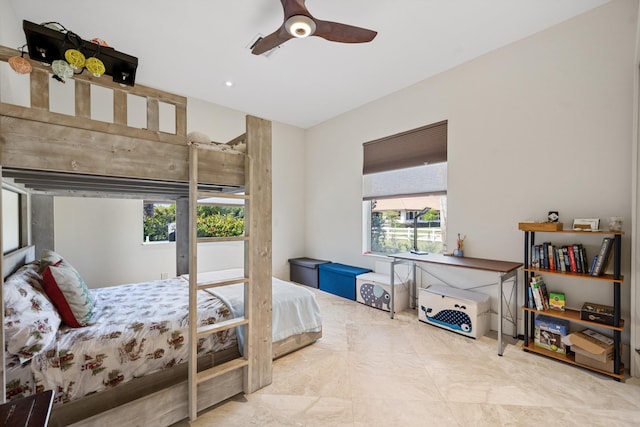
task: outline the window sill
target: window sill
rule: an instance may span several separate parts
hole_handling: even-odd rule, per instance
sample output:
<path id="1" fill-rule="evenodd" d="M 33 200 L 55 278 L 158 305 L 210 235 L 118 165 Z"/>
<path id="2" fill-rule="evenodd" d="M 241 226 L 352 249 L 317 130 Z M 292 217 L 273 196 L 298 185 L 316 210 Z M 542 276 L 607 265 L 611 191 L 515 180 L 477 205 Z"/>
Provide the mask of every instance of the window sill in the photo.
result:
<path id="1" fill-rule="evenodd" d="M 388 255 L 382 254 L 373 253 L 369 252 L 366 252 L 362 254 L 367 257 L 370 257 L 383 260 L 387 260 L 392 261 L 392 257 Z"/>
<path id="2" fill-rule="evenodd" d="M 168 244 L 175 244 L 175 241 L 170 241 L 166 240 L 168 241 L 148 241 L 142 242 L 142 246 L 152 246 Z"/>

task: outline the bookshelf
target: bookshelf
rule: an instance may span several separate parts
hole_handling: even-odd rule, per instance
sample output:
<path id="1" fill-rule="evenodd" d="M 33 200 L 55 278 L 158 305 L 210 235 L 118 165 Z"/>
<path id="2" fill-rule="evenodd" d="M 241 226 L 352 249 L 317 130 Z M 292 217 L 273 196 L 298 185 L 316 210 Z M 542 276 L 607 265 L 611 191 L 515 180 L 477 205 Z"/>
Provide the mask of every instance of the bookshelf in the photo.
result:
<path id="1" fill-rule="evenodd" d="M 523 350 L 537 354 L 604 374 L 619 380 L 624 379 L 624 367 L 621 361 L 621 333 L 624 328 L 624 321 L 621 317 L 620 287 L 624 280 L 620 272 L 621 266 L 621 242 L 622 232 L 561 230 L 561 227 L 541 229 L 538 224 L 520 223 L 518 228 L 524 232 L 524 266 L 523 270 L 525 282 L 524 291 L 524 340 Z M 581 282 L 579 286 L 591 284 L 595 286 L 610 286 L 613 294 L 614 320 L 612 325 L 605 324 L 581 319 L 579 310 L 567 309 L 563 312 L 552 310 L 540 310 L 529 307 L 529 285 L 531 278 L 535 275 L 545 276 L 545 280 L 551 282 L 554 276 L 569 277 Z M 605 371 L 575 362 L 575 356 L 571 351 L 566 354 L 559 353 L 535 346 L 534 341 L 535 318 L 539 314 L 568 321 L 586 328 L 599 328 L 605 330 L 613 336 L 614 344 L 614 372 Z M 612 253 L 610 263 L 613 268 L 613 273 L 593 276 L 586 272 L 577 272 L 554 270 L 533 266 L 535 239 L 536 233 L 544 233 L 546 239 L 559 240 L 561 235 L 572 235 L 571 239 L 580 240 L 594 237 L 600 241 L 605 237 L 612 237 Z"/>

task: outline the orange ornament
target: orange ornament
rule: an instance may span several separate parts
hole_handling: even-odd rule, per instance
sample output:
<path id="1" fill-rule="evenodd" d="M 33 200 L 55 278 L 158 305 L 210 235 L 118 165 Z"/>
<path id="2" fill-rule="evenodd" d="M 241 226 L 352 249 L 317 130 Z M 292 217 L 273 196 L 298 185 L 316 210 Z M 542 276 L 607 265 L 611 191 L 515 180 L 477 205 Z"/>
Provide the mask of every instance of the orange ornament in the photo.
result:
<path id="1" fill-rule="evenodd" d="M 102 39 L 98 38 L 94 38 L 90 41 L 93 43 L 97 44 L 101 46 L 109 47 L 108 43 Z"/>
<path id="2" fill-rule="evenodd" d="M 20 74 L 27 74 L 32 72 L 32 67 L 28 60 L 20 56 L 9 57 L 8 62 L 11 68 L 16 72 Z"/>

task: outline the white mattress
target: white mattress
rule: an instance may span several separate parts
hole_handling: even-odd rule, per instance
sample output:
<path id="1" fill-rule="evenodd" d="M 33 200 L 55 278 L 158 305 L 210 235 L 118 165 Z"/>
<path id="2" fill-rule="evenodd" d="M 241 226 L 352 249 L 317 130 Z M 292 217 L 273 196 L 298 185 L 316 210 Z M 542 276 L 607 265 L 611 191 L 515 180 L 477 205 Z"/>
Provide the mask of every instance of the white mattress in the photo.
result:
<path id="1" fill-rule="evenodd" d="M 272 281 L 272 342 L 279 341 L 291 336 L 307 332 L 318 332 L 322 330 L 322 321 L 319 307 L 314 293 L 307 288 L 303 286 L 281 280 L 274 277 Z M 207 291 L 221 299 L 231 310 L 234 317 L 244 316 L 244 284 L 235 284 L 222 287 L 218 287 Z M 231 269 L 197 274 L 199 283 L 243 276 L 243 269 Z M 243 345 L 243 335 L 240 327 L 237 332 L 239 345 L 241 352 Z"/>

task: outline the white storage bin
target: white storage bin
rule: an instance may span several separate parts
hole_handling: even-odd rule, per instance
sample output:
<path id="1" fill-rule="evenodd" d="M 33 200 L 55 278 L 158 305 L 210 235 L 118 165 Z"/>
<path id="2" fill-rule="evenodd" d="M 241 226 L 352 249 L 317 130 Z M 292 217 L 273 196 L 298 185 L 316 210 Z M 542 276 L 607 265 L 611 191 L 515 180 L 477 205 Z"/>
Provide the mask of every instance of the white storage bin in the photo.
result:
<path id="1" fill-rule="evenodd" d="M 356 301 L 385 311 L 390 311 L 390 277 L 388 274 L 374 273 L 366 273 L 356 276 Z M 409 306 L 409 294 L 407 284 L 400 282 L 397 278 L 394 281 L 394 311 L 397 312 L 404 310 Z"/>
<path id="2" fill-rule="evenodd" d="M 486 334 L 490 327 L 490 299 L 488 295 L 450 287 L 437 285 L 433 285 L 427 288 L 420 288 L 419 295 L 418 320 L 467 336 L 477 338 Z"/>

